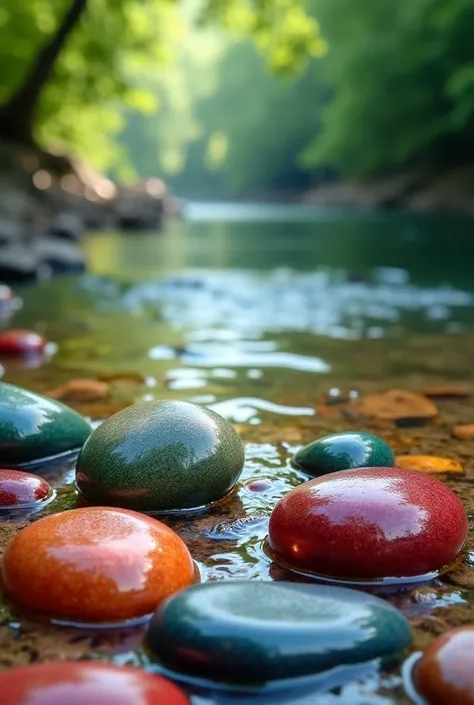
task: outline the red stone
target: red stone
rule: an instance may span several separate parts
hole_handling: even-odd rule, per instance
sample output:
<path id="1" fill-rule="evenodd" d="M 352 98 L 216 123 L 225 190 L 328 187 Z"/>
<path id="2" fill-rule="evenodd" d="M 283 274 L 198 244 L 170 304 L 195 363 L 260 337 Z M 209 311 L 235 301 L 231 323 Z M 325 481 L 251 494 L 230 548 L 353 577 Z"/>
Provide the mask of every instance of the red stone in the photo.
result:
<path id="1" fill-rule="evenodd" d="M 429 705 L 474 705 L 474 670 L 472 666 L 474 661 L 474 626 L 467 626 L 451 630 L 431 642 L 425 650 L 420 660 L 415 667 L 413 675 L 413 683 L 416 689 L 424 698 Z"/>
<path id="2" fill-rule="evenodd" d="M 7 355 L 22 355 L 43 352 L 48 342 L 41 336 L 35 332 L 24 330 L 10 330 L 0 333 L 0 354 Z"/>
<path id="3" fill-rule="evenodd" d="M 119 623 L 151 614 L 162 600 L 193 583 L 195 578 L 193 561 L 183 541 L 173 530 L 153 518 L 128 510 L 103 507 L 92 507 L 67 511 L 42 518 L 25 527 L 10 540 L 4 555 L 2 569 L 3 585 L 15 601 L 33 611 L 74 622 L 110 622 Z"/>
<path id="4" fill-rule="evenodd" d="M 32 474 L 15 470 L 0 470 L 0 507 L 10 507 L 15 506 L 28 505 L 43 501 L 51 496 L 53 490 L 48 483 L 42 478 Z"/>
<path id="5" fill-rule="evenodd" d="M 247 487 L 250 491 L 258 493 L 267 491 L 272 488 L 272 484 L 270 480 L 264 479 L 258 479 L 260 480 L 255 480 L 248 483 Z"/>
<path id="6" fill-rule="evenodd" d="M 437 479 L 411 470 L 396 468 L 365 468 L 337 472 L 302 484 L 291 491 L 277 504 L 270 518 L 269 531 L 269 543 L 276 557 L 295 568 L 330 577 L 348 579 L 379 579 L 389 577 L 411 577 L 439 570 L 453 562 L 465 545 L 468 529 L 467 518 L 461 502 L 454 493 Z"/>
<path id="7" fill-rule="evenodd" d="M 160 676 L 149 674 L 135 668 L 125 668 L 89 662 L 61 662 L 48 664 L 37 664 L 8 670 L 0 673 L 0 702 L 10 705 L 191 705 L 188 697 L 175 684 Z"/>

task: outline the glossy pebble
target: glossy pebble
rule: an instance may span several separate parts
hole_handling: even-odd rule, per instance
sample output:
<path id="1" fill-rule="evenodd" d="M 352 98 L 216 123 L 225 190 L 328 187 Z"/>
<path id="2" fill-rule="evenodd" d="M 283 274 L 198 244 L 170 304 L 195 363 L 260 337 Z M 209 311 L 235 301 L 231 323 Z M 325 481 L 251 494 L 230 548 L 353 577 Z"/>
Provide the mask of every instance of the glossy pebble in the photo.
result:
<path id="1" fill-rule="evenodd" d="M 318 476 L 346 469 L 365 467 L 385 467 L 394 465 L 395 461 L 394 455 L 389 445 L 375 435 L 359 432 L 345 432 L 327 436 L 319 439 L 300 449 L 294 456 L 294 463 L 305 472 L 314 476 Z"/>
<path id="2" fill-rule="evenodd" d="M 178 401 L 158 401 L 131 406 L 111 417 L 95 430 L 84 446 L 78 459 L 76 477 L 77 488 L 85 500 L 93 504 L 106 504 L 150 512 L 200 507 L 218 500 L 230 491 L 240 476 L 244 462 L 243 444 L 230 423 L 214 412 L 194 404 Z"/>
<path id="3" fill-rule="evenodd" d="M 191 705 L 188 697 L 174 684 L 162 677 L 149 674 L 134 668 L 123 668 L 99 663 L 67 662 L 37 664 L 8 670 L 0 673 L 0 702 L 10 705 Z"/>
<path id="4" fill-rule="evenodd" d="M 451 630 L 437 638 L 429 644 L 413 671 L 413 684 L 418 693 L 422 695 L 428 705 L 474 705 L 474 625 Z"/>
<path id="5" fill-rule="evenodd" d="M 11 330 L 0 333 L 0 354 L 7 355 L 24 355 L 41 353 L 46 349 L 47 342 L 44 338 L 35 332 L 24 330 Z"/>
<path id="6" fill-rule="evenodd" d="M 463 467 L 459 461 L 453 459 L 442 457 L 426 455 L 407 455 L 403 456 L 397 456 L 396 460 L 397 466 L 409 469 L 432 473 L 463 473 Z"/>
<path id="7" fill-rule="evenodd" d="M 31 610 L 78 622 L 116 622 L 138 618 L 151 613 L 164 598 L 192 583 L 194 579 L 194 564 L 187 548 L 179 536 L 161 522 L 131 511 L 100 507 L 73 510 L 43 518 L 22 529 L 8 544 L 1 569 L 6 590 L 15 601 Z"/>
<path id="8" fill-rule="evenodd" d="M 362 579 L 407 578 L 441 570 L 455 560 L 466 542 L 468 527 L 467 518 L 461 502 L 452 491 L 435 478 L 415 471 L 397 468 L 366 468 L 343 471 L 304 483 L 291 491 L 279 501 L 272 513 L 269 525 L 269 543 L 276 559 L 297 569 L 339 579 Z"/>
<path id="9" fill-rule="evenodd" d="M 225 581 L 195 586 L 172 597 L 157 609 L 149 628 L 147 642 L 149 649 L 163 666 L 173 671 L 213 680 L 244 683 L 272 681 L 316 674 L 337 666 L 366 662 L 376 658 L 390 656 L 403 650 L 411 642 L 411 629 L 405 617 L 385 601 L 361 592 L 340 588 L 280 582 Z"/>
<path id="10" fill-rule="evenodd" d="M 21 388 L 0 381 L 0 464 L 13 467 L 69 451 L 78 450 L 83 444 L 92 431 L 91 426 L 81 415 L 61 403 Z"/>
<path id="11" fill-rule="evenodd" d="M 44 479 L 35 475 L 15 470 L 0 470 L 0 509 L 6 507 L 18 507 L 28 505 L 32 505 L 43 502 L 52 496 L 52 488 Z"/>

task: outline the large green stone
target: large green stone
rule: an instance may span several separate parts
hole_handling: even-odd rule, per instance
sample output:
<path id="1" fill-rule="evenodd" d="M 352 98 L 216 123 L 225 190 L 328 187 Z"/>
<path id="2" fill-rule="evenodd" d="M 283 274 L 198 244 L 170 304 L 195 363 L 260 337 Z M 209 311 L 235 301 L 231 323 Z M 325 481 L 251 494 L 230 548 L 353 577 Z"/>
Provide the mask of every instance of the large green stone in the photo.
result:
<path id="1" fill-rule="evenodd" d="M 2 382 L 0 386 L 0 464 L 4 467 L 13 467 L 70 451 L 79 450 L 91 433 L 91 426 L 79 413 L 56 401 L 30 391 Z"/>
<path id="2" fill-rule="evenodd" d="M 230 491 L 240 476 L 244 462 L 243 444 L 230 423 L 213 411 L 188 402 L 176 401 L 159 401 L 134 405 L 112 416 L 94 431 L 84 446 L 78 459 L 76 475 L 77 488 L 83 497 L 92 504 L 104 504 L 151 512 L 198 507 L 214 502 Z"/>
<path id="3" fill-rule="evenodd" d="M 181 674 L 232 683 L 260 683 L 321 673 L 334 667 L 367 662 L 377 658 L 387 659 L 397 655 L 411 643 L 411 627 L 401 613 L 382 599 L 358 591 L 335 587 L 278 582 L 242 581 L 223 581 L 193 586 L 173 596 L 158 608 L 149 627 L 147 642 L 149 650 L 163 666 Z"/>
<path id="4" fill-rule="evenodd" d="M 343 432 L 321 438 L 301 448 L 294 456 L 294 463 L 305 472 L 315 477 L 342 470 L 366 467 L 392 467 L 395 463 L 395 457 L 391 449 L 386 442 L 376 436 L 361 432 Z"/>

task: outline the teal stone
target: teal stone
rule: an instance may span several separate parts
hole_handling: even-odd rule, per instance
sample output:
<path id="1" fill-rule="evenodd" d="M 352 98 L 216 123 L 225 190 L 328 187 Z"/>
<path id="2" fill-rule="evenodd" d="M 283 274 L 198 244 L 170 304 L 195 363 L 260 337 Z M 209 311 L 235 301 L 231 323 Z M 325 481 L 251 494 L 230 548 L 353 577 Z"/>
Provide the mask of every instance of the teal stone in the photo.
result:
<path id="1" fill-rule="evenodd" d="M 217 501 L 229 492 L 238 480 L 244 465 L 244 450 L 242 442 L 230 423 L 213 411 L 188 402 L 165 400 L 134 405 L 112 416 L 94 431 L 82 449 L 77 463 L 76 484 L 81 495 L 91 504 L 102 504 L 150 512 L 195 508 Z"/>
<path id="2" fill-rule="evenodd" d="M 80 449 L 92 431 L 90 424 L 77 412 L 56 401 L 30 391 L 2 382 L 0 386 L 0 466 L 5 467 L 14 467 L 71 451 L 76 451 Z"/>
<path id="3" fill-rule="evenodd" d="M 344 588 L 283 582 L 223 581 L 193 586 L 171 597 L 157 609 L 150 624 L 146 639 L 151 657 L 172 672 L 228 683 L 263 683 L 320 674 L 338 666 L 361 664 L 377 659 L 387 660 L 401 653 L 411 642 L 411 628 L 406 618 L 386 601 L 368 594 Z"/>
<path id="4" fill-rule="evenodd" d="M 301 448 L 295 455 L 293 459 L 294 464 L 308 474 L 316 477 L 338 471 L 356 468 L 369 467 L 393 467 L 395 463 L 395 456 L 387 443 L 376 436 L 361 432 L 343 432 L 321 438 Z"/>

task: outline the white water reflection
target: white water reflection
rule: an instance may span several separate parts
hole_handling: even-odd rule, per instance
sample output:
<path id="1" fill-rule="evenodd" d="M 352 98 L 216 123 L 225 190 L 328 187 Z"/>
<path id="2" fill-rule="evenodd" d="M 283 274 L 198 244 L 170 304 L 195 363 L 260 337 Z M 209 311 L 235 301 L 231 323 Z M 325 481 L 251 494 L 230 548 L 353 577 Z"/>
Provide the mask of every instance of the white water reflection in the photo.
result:
<path id="1" fill-rule="evenodd" d="M 255 422 L 258 418 L 260 410 L 278 414 L 297 416 L 314 416 L 315 410 L 309 407 L 296 407 L 277 404 L 258 398 L 235 398 L 218 402 L 208 407 L 230 421 L 237 423 L 247 423 L 253 420 Z"/>

